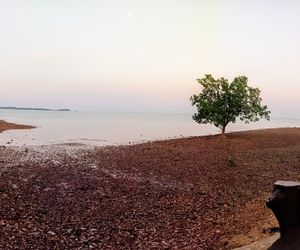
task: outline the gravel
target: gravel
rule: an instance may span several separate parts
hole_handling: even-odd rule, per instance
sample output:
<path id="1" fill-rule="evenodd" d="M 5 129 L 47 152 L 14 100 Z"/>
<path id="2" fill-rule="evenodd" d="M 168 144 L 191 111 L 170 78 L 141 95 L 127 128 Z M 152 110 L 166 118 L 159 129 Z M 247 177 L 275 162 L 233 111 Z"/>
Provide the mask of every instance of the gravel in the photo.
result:
<path id="1" fill-rule="evenodd" d="M 187 138 L 147 143 L 129 146 L 105 147 L 97 147 L 81 145 L 60 145 L 25 147 L 0 147 L 0 249 L 228 249 L 247 244 L 271 234 L 269 229 L 277 225 L 271 213 L 265 206 L 265 200 L 271 192 L 273 183 L 277 180 L 300 180 L 300 129 L 276 129 L 236 133 L 230 134 L 225 143 L 217 136 Z"/>

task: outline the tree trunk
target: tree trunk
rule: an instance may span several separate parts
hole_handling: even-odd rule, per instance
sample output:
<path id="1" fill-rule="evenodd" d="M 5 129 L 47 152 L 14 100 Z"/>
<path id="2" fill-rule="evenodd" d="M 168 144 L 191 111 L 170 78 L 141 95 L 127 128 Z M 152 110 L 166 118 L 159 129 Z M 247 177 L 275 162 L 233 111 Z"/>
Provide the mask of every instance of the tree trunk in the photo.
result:
<path id="1" fill-rule="evenodd" d="M 223 126 L 222 129 L 222 138 L 225 139 L 225 132 L 226 126 Z"/>

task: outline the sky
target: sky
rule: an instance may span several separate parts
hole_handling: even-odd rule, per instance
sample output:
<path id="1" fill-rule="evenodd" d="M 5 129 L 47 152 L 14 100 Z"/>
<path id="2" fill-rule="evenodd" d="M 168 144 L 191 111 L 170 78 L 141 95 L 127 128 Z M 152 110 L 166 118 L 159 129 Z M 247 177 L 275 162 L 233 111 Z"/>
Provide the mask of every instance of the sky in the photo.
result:
<path id="1" fill-rule="evenodd" d="M 217 77 L 224 77 L 230 80 L 239 75 L 247 75 L 250 85 L 261 89 L 264 103 L 268 105 L 274 116 L 300 117 L 300 48 L 300 1 L 294 0 L 127 0 L 0 0 L 0 106 L 8 106 L 70 108 L 74 110 L 95 111 L 153 112 L 189 113 L 194 111 L 188 98 L 201 90 L 196 80 L 209 73 Z"/>

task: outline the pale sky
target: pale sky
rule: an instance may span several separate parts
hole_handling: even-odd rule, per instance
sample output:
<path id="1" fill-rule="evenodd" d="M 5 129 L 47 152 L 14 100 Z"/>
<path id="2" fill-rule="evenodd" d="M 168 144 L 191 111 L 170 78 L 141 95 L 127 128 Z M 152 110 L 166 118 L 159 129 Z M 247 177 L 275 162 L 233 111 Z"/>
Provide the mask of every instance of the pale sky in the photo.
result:
<path id="1" fill-rule="evenodd" d="M 274 116 L 300 117 L 300 1 L 294 0 L 131 0 L 0 0 L 0 106 L 48 107 L 53 108 L 70 108 L 75 110 L 153 112 L 192 112 L 189 97 L 200 90 L 196 80 L 209 72 L 217 77 L 233 78 L 238 75 L 245 75 L 249 77 L 249 85 L 261 88 L 264 103 L 268 105 Z"/>

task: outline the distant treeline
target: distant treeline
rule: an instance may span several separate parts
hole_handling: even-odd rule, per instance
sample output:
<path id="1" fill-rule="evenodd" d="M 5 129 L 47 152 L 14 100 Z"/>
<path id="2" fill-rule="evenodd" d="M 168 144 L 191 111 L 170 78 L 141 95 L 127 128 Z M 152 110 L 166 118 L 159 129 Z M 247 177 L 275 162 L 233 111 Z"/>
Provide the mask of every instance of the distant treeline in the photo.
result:
<path id="1" fill-rule="evenodd" d="M 55 109 L 39 108 L 33 108 L 17 107 L 0 107 L 0 109 L 11 110 L 28 110 L 43 111 L 72 111 L 69 109 Z"/>

